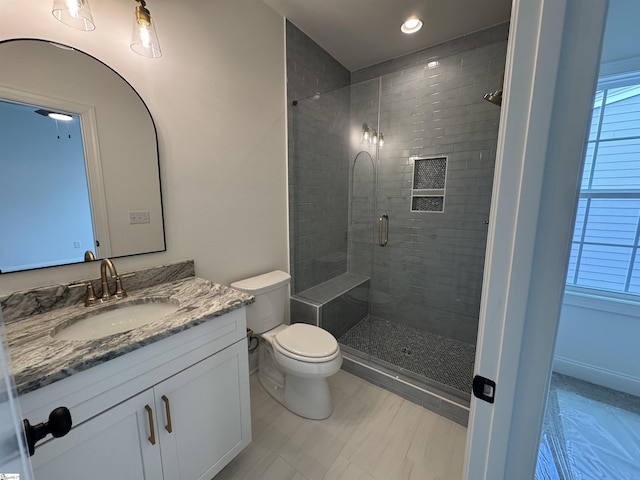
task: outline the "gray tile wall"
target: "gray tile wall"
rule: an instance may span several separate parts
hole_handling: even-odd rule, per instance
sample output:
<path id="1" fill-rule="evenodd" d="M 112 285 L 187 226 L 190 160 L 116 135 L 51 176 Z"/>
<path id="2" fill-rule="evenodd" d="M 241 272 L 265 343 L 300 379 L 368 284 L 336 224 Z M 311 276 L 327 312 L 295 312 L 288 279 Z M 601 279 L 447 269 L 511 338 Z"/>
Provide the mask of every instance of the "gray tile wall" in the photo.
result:
<path id="1" fill-rule="evenodd" d="M 376 147 L 360 141 L 365 122 L 370 128 L 378 130 L 378 118 L 380 83 L 378 78 L 352 86 L 350 90 L 350 129 L 352 137 L 349 154 L 350 162 L 350 186 L 351 190 L 349 207 L 349 272 L 365 276 L 371 276 L 374 250 L 377 240 L 377 212 L 375 208 L 376 168 Z"/>
<path id="2" fill-rule="evenodd" d="M 357 123 L 355 116 L 368 116 L 366 103 L 356 91 L 361 84 L 363 91 L 371 90 L 371 78 L 381 75 L 380 116 L 379 130 L 384 134 L 385 144 L 379 151 L 379 164 L 376 220 L 381 213 L 388 213 L 390 220 L 389 243 L 384 247 L 375 247 L 371 288 L 373 293 L 372 314 L 468 343 L 475 343 L 476 338 L 487 231 L 500 109 L 483 99 L 483 94 L 498 89 L 505 62 L 508 25 L 502 25 L 353 73 L 352 80 L 365 82 L 352 87 L 352 123 Z M 448 156 L 445 208 L 443 213 L 411 212 L 412 156 Z M 354 185 L 366 184 L 371 176 L 365 171 L 363 180 L 355 178 Z M 378 235 L 374 225 L 374 242 Z M 360 198 L 359 205 L 367 202 Z"/>
<path id="3" fill-rule="evenodd" d="M 372 277 L 373 314 L 468 343 L 475 343 L 500 109 L 482 99 L 484 93 L 498 89 L 505 62 L 508 25 L 501 25 L 351 73 L 352 87 L 325 94 L 329 89 L 342 87 L 348 72 L 291 24 L 287 25 L 288 100 L 321 92 L 319 97 L 289 107 L 289 122 L 291 261 L 294 294 L 346 271 Z M 411 212 L 412 157 L 448 156 L 445 208 L 443 213 Z M 379 156 L 377 208 L 372 197 L 376 175 L 369 158 L 376 159 L 376 148 L 358 142 L 364 122 L 384 133 L 385 145 Z M 377 247 L 377 218 L 383 212 L 390 216 L 390 235 L 387 247 Z"/>
<path id="4" fill-rule="evenodd" d="M 290 265 L 292 276 L 292 295 L 347 271 L 348 177 L 348 134 L 347 127 L 349 106 L 348 91 L 333 92 L 350 83 L 350 72 L 290 22 L 287 22 L 287 95 L 288 99 L 290 244 Z M 320 94 L 315 100 L 301 101 L 294 107 L 293 101 L 310 97 Z"/>

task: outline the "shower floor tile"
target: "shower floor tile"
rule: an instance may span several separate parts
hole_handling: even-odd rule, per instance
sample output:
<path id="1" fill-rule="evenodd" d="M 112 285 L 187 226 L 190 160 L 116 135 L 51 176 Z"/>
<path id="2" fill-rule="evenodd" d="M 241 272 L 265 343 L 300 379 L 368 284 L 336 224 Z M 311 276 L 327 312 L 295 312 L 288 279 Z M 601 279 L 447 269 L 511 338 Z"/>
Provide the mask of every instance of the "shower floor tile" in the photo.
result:
<path id="1" fill-rule="evenodd" d="M 363 320 L 338 339 L 339 343 L 423 378 L 434 381 L 465 393 L 471 392 L 475 346 L 423 331 L 412 327 L 375 317 L 371 317 Z"/>

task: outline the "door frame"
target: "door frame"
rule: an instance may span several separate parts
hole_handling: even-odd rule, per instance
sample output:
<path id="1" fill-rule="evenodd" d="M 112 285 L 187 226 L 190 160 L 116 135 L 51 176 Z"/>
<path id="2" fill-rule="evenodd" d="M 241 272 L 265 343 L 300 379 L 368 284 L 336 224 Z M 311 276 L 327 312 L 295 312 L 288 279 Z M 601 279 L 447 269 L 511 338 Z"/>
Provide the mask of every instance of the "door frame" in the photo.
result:
<path id="1" fill-rule="evenodd" d="M 465 462 L 465 479 L 533 479 L 552 364 L 575 212 L 583 152 L 596 82 L 607 0 L 514 0 L 505 74 L 505 80 L 481 304 L 475 373 L 496 381 L 494 404 L 472 398 Z"/>
<path id="2" fill-rule="evenodd" d="M 4 329 L 2 310 L 0 309 L 0 393 L 2 397 L 0 401 L 0 420 L 2 424 L 0 431 L 0 473 L 18 473 L 23 480 L 33 480 L 33 474 L 30 459 L 24 439 L 21 408 L 15 388 L 11 371 L 7 344 Z"/>

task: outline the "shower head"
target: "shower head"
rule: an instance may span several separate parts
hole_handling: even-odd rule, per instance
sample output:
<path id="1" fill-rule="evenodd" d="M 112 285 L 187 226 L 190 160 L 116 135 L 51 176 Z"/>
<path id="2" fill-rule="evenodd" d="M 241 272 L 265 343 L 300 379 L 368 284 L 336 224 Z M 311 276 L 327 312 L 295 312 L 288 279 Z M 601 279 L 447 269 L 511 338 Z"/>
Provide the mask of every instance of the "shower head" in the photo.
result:
<path id="1" fill-rule="evenodd" d="M 491 93 L 489 93 L 485 94 L 483 98 L 488 101 L 496 105 L 501 106 L 502 99 L 502 95 L 503 93 L 501 89 Z"/>
<path id="2" fill-rule="evenodd" d="M 494 92 L 485 94 L 483 98 L 488 101 L 498 106 L 501 106 L 503 92 L 504 78 L 504 72 L 501 77 L 501 81 L 500 88 Z"/>

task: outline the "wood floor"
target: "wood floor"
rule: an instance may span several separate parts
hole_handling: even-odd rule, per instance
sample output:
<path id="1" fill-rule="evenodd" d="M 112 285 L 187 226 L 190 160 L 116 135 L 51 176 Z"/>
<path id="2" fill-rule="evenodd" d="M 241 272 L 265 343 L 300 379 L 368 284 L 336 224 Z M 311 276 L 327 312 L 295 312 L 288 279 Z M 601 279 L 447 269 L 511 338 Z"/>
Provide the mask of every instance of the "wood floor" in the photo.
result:
<path id="1" fill-rule="evenodd" d="M 334 406 L 332 417 L 322 421 L 307 420 L 293 414 L 272 399 L 259 384 L 255 375 L 251 375 L 251 394 L 253 441 L 244 451 L 216 476 L 215 480 L 445 480 L 461 480 L 466 434 L 466 428 L 343 371 L 339 372 L 329 379 Z"/>

